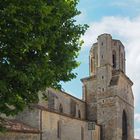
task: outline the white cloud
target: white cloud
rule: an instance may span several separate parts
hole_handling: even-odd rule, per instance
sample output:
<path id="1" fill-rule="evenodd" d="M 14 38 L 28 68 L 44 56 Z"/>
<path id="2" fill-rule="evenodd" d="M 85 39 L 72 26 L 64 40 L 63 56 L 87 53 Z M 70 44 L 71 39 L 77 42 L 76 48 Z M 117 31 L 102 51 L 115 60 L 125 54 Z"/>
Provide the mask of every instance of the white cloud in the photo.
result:
<path id="1" fill-rule="evenodd" d="M 136 113 L 134 117 L 135 121 L 140 122 L 140 113 Z"/>
<path id="2" fill-rule="evenodd" d="M 108 33 L 112 34 L 112 37 L 117 39 L 121 40 L 125 47 L 126 53 L 126 71 L 131 80 L 134 82 L 133 90 L 135 97 L 135 105 L 137 105 L 138 101 L 140 101 L 139 87 L 140 81 L 140 16 L 136 17 L 138 18 L 131 19 L 127 17 L 116 17 L 110 16 L 112 17 L 104 17 L 101 21 L 97 22 L 94 22 L 90 24 L 90 27 L 83 38 L 85 42 L 85 46 L 87 46 L 91 47 L 92 43 L 96 42 L 97 36 L 103 33 Z"/>
<path id="3" fill-rule="evenodd" d="M 140 128 L 136 129 L 135 130 L 135 138 L 140 139 Z"/>

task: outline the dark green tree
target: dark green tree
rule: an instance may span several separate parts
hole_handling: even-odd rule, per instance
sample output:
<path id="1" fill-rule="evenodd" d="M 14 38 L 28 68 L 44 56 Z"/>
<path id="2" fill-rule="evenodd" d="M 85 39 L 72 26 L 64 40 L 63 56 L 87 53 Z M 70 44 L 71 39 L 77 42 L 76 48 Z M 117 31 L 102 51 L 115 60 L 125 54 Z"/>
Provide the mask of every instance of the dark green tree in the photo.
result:
<path id="1" fill-rule="evenodd" d="M 81 44 L 80 38 L 84 33 L 88 25 L 82 25 L 76 24 L 75 17 L 80 14 L 76 7 L 78 0 L 1 0 L 0 11 L 0 114 L 10 115 L 14 115 L 23 110 L 25 106 L 38 102 L 38 91 L 43 90 L 47 87 L 52 87 L 56 88 L 60 86 L 60 80 L 65 82 L 75 78 L 76 74 L 71 71 L 79 65 L 76 61 L 76 58 L 80 49 Z"/>

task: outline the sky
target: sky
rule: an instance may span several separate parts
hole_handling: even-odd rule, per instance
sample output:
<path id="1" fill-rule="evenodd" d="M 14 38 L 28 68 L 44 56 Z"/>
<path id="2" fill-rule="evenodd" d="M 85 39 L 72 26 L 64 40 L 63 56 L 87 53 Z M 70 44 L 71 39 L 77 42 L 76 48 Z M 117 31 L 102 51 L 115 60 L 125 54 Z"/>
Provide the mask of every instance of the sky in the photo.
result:
<path id="1" fill-rule="evenodd" d="M 133 87 L 133 91 L 135 99 L 135 112 L 134 116 L 135 126 L 135 138 L 140 138 L 140 105 L 139 107 L 140 101 L 140 88 L 139 90 L 140 82 L 140 0 L 116 0 L 118 1 L 112 0 L 80 0 L 80 1 L 77 8 L 81 11 L 81 15 L 77 17 L 76 18 L 77 22 L 81 24 L 85 23 L 89 25 L 89 27 L 85 34 L 82 38 L 83 38 L 85 43 L 83 45 L 79 55 L 78 60 L 81 64 L 81 65 L 73 71 L 77 73 L 77 78 L 69 82 L 65 83 L 62 84 L 64 90 L 69 93 L 79 98 L 83 97 L 82 96 L 82 84 L 79 79 L 89 76 L 89 51 L 93 43 L 97 41 L 98 34 L 99 35 L 103 33 L 107 33 L 111 34 L 114 39 L 122 40 L 120 41 L 125 45 L 126 57 L 126 73 L 128 77 L 132 80 L 134 84 Z"/>

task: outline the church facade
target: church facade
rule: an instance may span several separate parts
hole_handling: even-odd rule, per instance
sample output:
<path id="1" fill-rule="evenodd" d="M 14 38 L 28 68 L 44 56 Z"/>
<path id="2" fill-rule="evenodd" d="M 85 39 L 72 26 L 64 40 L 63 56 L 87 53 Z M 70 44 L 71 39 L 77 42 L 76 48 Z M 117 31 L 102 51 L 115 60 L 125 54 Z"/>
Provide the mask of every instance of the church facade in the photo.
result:
<path id="1" fill-rule="evenodd" d="M 133 82 L 126 76 L 125 71 L 125 52 L 123 44 L 118 40 L 112 39 L 111 34 L 103 34 L 98 37 L 97 42 L 93 44 L 90 51 L 89 58 L 89 68 L 90 74 L 88 77 L 81 79 L 83 86 L 83 98 L 79 99 L 63 91 L 60 91 L 49 88 L 43 93 L 47 96 L 47 101 L 42 99 L 42 93 L 40 93 L 40 101 L 37 105 L 33 105 L 31 109 L 27 109 L 13 118 L 12 120 L 7 120 L 7 124 L 8 132 L 0 135 L 0 140 L 134 140 L 134 99 L 132 89 Z"/>

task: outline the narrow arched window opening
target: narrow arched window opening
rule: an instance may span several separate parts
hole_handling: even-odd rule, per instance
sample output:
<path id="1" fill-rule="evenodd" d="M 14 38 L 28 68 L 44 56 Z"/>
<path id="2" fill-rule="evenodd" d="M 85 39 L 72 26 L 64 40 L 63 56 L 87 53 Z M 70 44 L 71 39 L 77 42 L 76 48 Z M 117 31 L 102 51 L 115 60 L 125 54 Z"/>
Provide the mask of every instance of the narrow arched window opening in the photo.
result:
<path id="1" fill-rule="evenodd" d="M 81 127 L 81 140 L 84 140 L 84 129 L 85 128 Z"/>
<path id="2" fill-rule="evenodd" d="M 63 113 L 63 107 L 61 103 L 59 106 L 59 112 L 62 113 Z"/>
<path id="3" fill-rule="evenodd" d="M 81 118 L 81 113 L 79 109 L 78 112 L 78 118 Z"/>
<path id="4" fill-rule="evenodd" d="M 116 53 L 117 52 L 113 51 L 112 56 L 112 60 L 113 68 L 116 68 Z"/>
<path id="5" fill-rule="evenodd" d="M 61 122 L 59 120 L 57 123 L 57 138 L 61 138 Z"/>
<path id="6" fill-rule="evenodd" d="M 93 71 L 93 59 L 91 57 L 91 74 Z"/>
<path id="7" fill-rule="evenodd" d="M 128 133 L 127 130 L 128 132 L 127 127 L 127 118 L 126 113 L 127 112 L 123 111 L 122 120 L 122 140 L 129 140 L 127 139 Z"/>
<path id="8" fill-rule="evenodd" d="M 121 69 L 123 70 L 124 61 L 122 60 L 124 60 L 123 55 L 121 52 Z"/>

